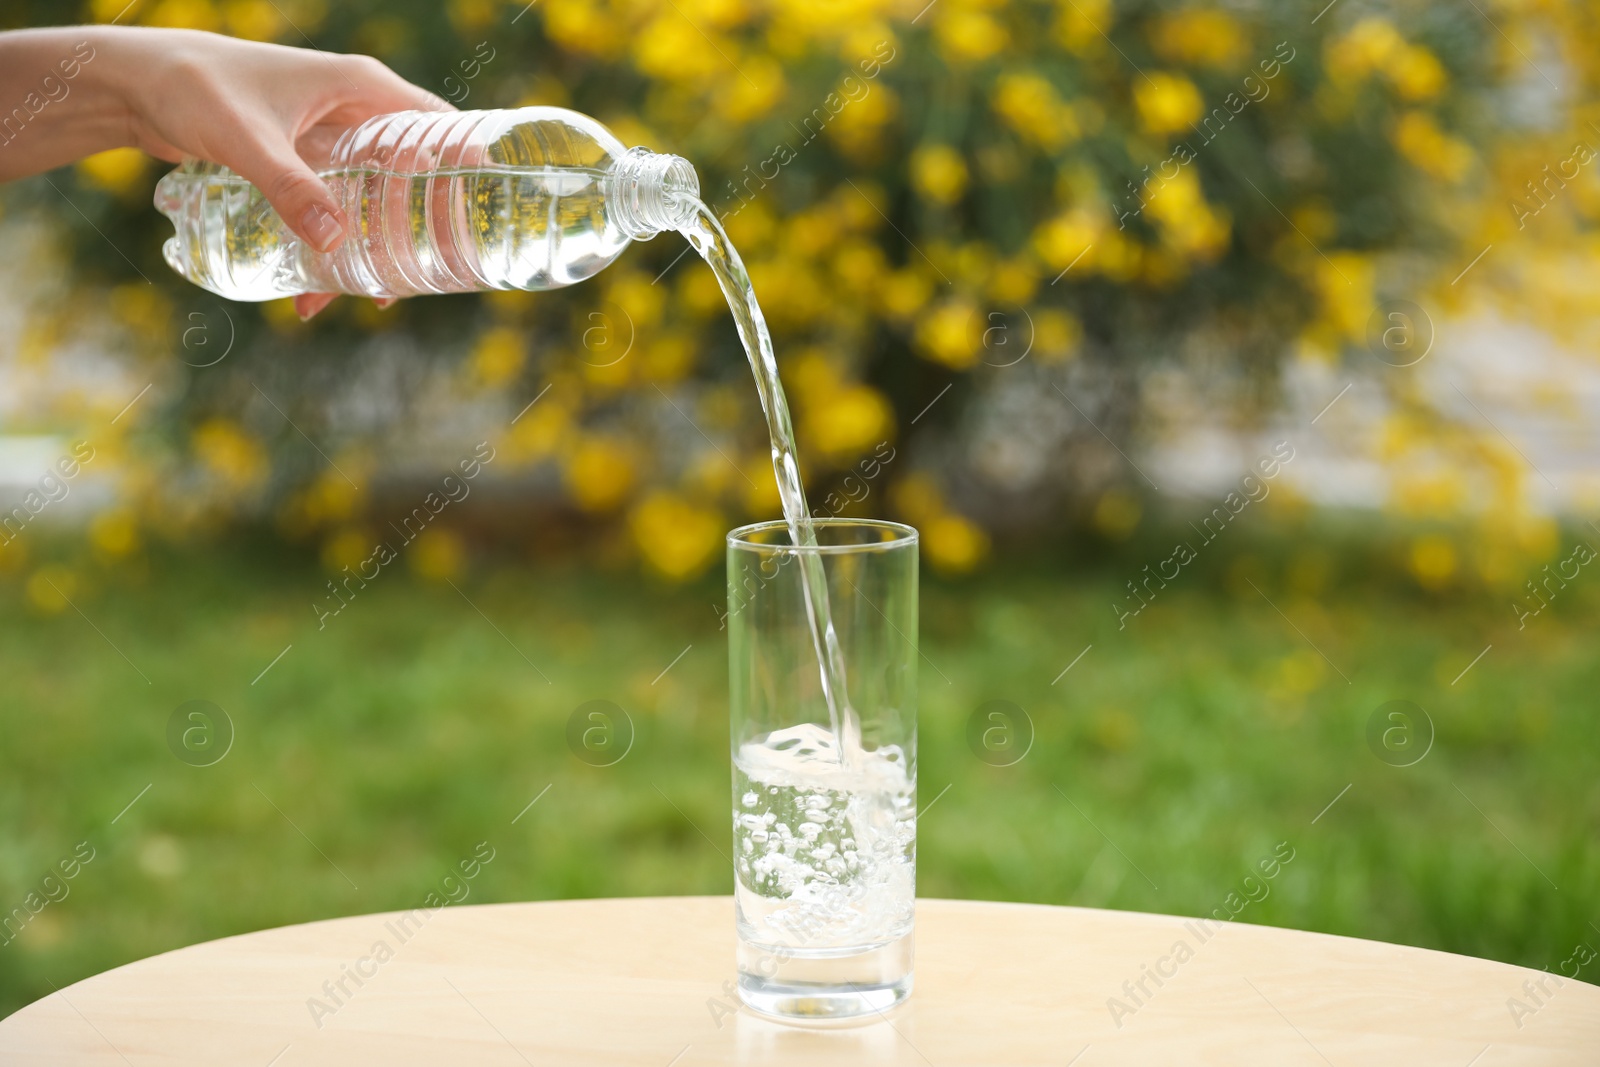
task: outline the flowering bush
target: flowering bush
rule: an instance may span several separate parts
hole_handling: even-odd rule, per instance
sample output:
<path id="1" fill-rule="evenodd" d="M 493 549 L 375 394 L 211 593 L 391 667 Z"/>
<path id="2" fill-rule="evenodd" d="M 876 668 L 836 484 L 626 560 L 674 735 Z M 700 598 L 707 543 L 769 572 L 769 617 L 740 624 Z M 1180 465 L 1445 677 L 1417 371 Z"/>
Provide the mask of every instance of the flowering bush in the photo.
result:
<path id="1" fill-rule="evenodd" d="M 1592 265 L 1600 188 L 1593 165 L 1547 182 L 1542 167 L 1572 160 L 1597 66 L 1593 15 L 1578 2 L 1484 8 L 1484 17 L 1344 4 L 1329 9 L 1098 0 L 544 0 L 540 3 L 203 0 L 90 0 L 85 19 L 189 26 L 325 49 L 369 52 L 464 108 L 558 103 L 600 117 L 625 141 L 687 156 L 745 259 L 775 334 L 815 506 L 881 444 L 898 450 L 864 511 L 897 513 L 922 527 L 928 560 L 954 572 L 980 563 L 994 534 L 1058 519 L 1081 503 L 1115 512 L 1126 468 L 1108 448 L 1139 433 L 1147 372 L 1165 365 L 1198 366 L 1243 397 L 1265 398 L 1286 360 L 1337 361 L 1365 347 L 1373 309 L 1384 295 L 1424 296 L 1445 311 L 1486 292 L 1564 329 L 1593 319 L 1595 289 L 1573 265 Z M 778 511 L 760 413 L 731 322 L 710 274 L 670 236 L 631 251 L 594 281 L 567 292 L 417 299 L 385 311 L 351 299 L 306 325 L 286 305 L 226 306 L 176 279 L 158 257 L 167 226 L 149 207 L 158 165 L 131 149 L 82 161 L 69 179 L 12 192 L 14 214 L 37 200 L 59 220 L 71 284 L 37 294 L 14 353 L 36 427 L 73 430 L 118 471 L 119 502 L 90 529 L 94 550 L 111 559 L 137 551 L 142 535 L 189 539 L 237 519 L 269 519 L 286 537 L 315 540 L 335 567 L 365 553 L 391 499 L 465 441 L 492 440 L 504 492 L 544 539 L 577 527 L 603 559 L 636 558 L 667 579 L 693 578 L 714 563 L 727 525 Z M 1402 505 L 1438 515 L 1467 506 L 1406 459 L 1444 449 L 1459 467 L 1492 471 L 1501 501 L 1518 497 L 1521 476 L 1496 443 L 1456 427 L 1398 385 L 1399 411 L 1384 442 Z M 95 389 L 40 368 L 89 343 L 116 363 Z M 459 566 L 461 533 L 440 529 L 425 560 L 434 574 Z M 1462 286 L 1446 284 L 1485 243 L 1501 251 Z M 1422 573 L 1443 567 L 1436 545 L 1419 549 Z M 145 382 L 154 389 L 114 423 L 110 419 Z"/>

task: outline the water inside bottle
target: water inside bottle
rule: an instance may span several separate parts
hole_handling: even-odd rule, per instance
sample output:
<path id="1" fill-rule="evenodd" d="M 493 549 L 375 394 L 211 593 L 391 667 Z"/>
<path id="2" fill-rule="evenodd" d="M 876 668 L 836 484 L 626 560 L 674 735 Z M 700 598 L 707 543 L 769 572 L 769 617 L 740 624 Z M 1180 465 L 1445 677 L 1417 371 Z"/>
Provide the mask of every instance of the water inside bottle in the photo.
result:
<path id="1" fill-rule="evenodd" d="M 172 218 L 176 232 L 164 245 L 164 258 L 176 272 L 208 290 L 238 301 L 263 301 L 306 292 L 339 292 L 396 297 L 496 289 L 546 290 L 584 281 L 613 261 L 630 239 L 605 221 L 604 171 L 584 168 L 487 166 L 402 173 L 368 166 L 322 170 L 320 174 L 350 220 L 346 241 L 331 254 L 317 253 L 298 240 L 256 187 L 228 169 L 192 162 L 162 177 L 155 203 Z"/>

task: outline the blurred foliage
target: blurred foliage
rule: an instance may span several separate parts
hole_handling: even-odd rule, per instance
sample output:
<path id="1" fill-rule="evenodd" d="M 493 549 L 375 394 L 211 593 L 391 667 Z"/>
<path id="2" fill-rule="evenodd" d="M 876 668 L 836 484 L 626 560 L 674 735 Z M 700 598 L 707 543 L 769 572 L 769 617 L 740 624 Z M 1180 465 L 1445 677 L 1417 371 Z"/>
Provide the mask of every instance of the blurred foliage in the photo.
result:
<path id="1" fill-rule="evenodd" d="M 949 572 L 977 566 L 997 535 L 1099 513 L 1126 474 L 1106 444 L 1148 433 L 1143 388 L 1154 367 L 1197 368 L 1245 422 L 1270 409 L 1284 364 L 1361 359 L 1377 302 L 1400 294 L 1446 315 L 1493 300 L 1568 337 L 1595 323 L 1599 167 L 1547 182 L 1587 127 L 1600 58 L 1594 11 L 1582 2 L 1484 3 L 1481 12 L 1347 0 L 1317 15 L 1299 5 L 1037 0 L 604 0 L 401 2 L 90 0 L 82 19 L 183 27 L 378 56 L 411 80 L 471 108 L 557 103 L 600 117 L 625 140 L 688 156 L 746 260 L 778 343 L 815 508 L 885 441 L 898 451 L 876 493 L 924 531 L 926 558 Z M 73 433 L 93 441 L 120 500 L 89 534 L 99 556 L 125 559 L 151 537 L 189 542 L 238 521 L 266 521 L 339 567 L 364 556 L 407 482 L 486 438 L 498 448 L 496 476 L 512 476 L 527 528 L 571 529 L 592 557 L 686 580 L 711 567 L 728 524 L 778 512 L 758 407 L 732 326 L 709 273 L 670 235 L 631 251 L 596 280 L 567 292 L 430 298 L 381 311 L 354 299 L 303 325 L 286 303 L 229 307 L 175 278 L 158 256 L 169 227 L 149 206 L 160 165 L 121 149 L 8 193 L 13 220 L 48 211 L 56 225 L 30 248 L 41 268 L 64 261 L 69 282 L 35 298 L 15 358 L 29 369 L 26 430 Z M 1525 470 L 1500 439 L 1452 422 L 1407 377 L 1386 378 L 1397 405 L 1374 450 L 1393 475 L 1394 504 L 1407 516 L 1473 517 L 1497 562 L 1478 569 L 1484 581 L 1510 581 L 1542 525 L 1524 504 Z M 1049 396 L 1067 384 L 1076 400 L 1058 416 L 1068 427 L 1027 464 L 971 446 L 971 421 L 1007 387 Z M 94 386 L 46 372 L 48 363 L 87 343 L 114 354 Z M 431 569 L 447 576 L 465 555 L 462 530 L 443 526 L 432 537 Z M 1 5 L 13 26 L 60 17 L 55 7 Z M 1485 244 L 1496 250 L 1460 284 L 1450 282 Z M 108 422 L 146 382 L 155 386 L 126 417 Z M 1436 551 L 1418 557 L 1427 576 L 1450 570 Z"/>
<path id="2" fill-rule="evenodd" d="M 77 841 L 89 840 L 98 857 L 0 953 L 0 1015 L 105 968 L 201 940 L 317 918 L 413 907 L 483 839 L 499 853 L 465 903 L 730 892 L 728 734 L 715 576 L 672 589 L 554 566 L 496 568 L 460 581 L 463 593 L 395 574 L 368 588 L 322 633 L 305 628 L 305 596 L 324 576 L 280 547 L 252 551 L 239 542 L 200 552 L 151 551 L 149 573 L 103 589 L 89 610 L 99 633 L 70 610 L 46 619 L 0 611 L 0 674 L 7 679 L 0 758 L 0 908 L 15 909 Z M 1084 536 L 1049 558 L 1002 559 L 980 580 L 923 582 L 919 714 L 918 886 L 924 896 L 1028 901 L 1187 915 L 1207 915 L 1276 842 L 1288 840 L 1297 859 L 1240 921 L 1396 941 L 1554 970 L 1581 943 L 1592 945 L 1600 877 L 1593 693 L 1600 680 L 1592 639 L 1600 582 L 1576 583 L 1521 635 L 1496 636 L 1493 650 L 1462 675 L 1505 605 L 1482 592 L 1407 588 L 1405 528 L 1338 532 L 1282 513 L 1219 545 L 1124 631 L 1104 605 L 1180 532 L 1150 529 L 1113 547 Z M 600 698 L 628 711 L 637 741 L 615 767 L 589 767 L 568 751 L 565 732 L 572 709 Z M 181 764 L 167 747 L 168 717 L 195 697 L 221 705 L 236 731 L 232 749 L 212 767 Z M 986 765 L 969 749 L 969 718 L 994 698 L 1025 707 L 1037 732 L 1029 755 L 1011 768 Z M 1416 766 L 1391 767 L 1367 748 L 1372 714 L 1397 696 L 1422 704 L 1438 733 Z"/>

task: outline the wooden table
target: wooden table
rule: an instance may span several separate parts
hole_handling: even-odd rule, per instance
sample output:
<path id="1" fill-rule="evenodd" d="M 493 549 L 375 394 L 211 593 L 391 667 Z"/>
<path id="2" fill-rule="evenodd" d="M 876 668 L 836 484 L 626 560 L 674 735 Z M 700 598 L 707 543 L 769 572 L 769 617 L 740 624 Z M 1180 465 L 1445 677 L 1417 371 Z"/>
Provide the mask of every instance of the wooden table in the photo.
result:
<path id="1" fill-rule="evenodd" d="M 732 898 L 660 898 L 450 907 L 428 916 L 370 915 L 269 930 L 183 948 L 79 982 L 0 1021 L 0 1064 L 298 1067 L 314 1064 L 450 1065 L 599 1064 L 674 1067 L 731 1063 L 1099 1067 L 1109 1064 L 1436 1065 L 1451 1067 L 1600 1063 L 1600 988 L 1537 971 L 1414 948 L 1272 928 L 1079 908 L 935 900 L 918 901 L 916 990 L 906 1005 L 860 1024 L 826 1029 L 790 1027 L 755 1016 L 733 1000 Z"/>

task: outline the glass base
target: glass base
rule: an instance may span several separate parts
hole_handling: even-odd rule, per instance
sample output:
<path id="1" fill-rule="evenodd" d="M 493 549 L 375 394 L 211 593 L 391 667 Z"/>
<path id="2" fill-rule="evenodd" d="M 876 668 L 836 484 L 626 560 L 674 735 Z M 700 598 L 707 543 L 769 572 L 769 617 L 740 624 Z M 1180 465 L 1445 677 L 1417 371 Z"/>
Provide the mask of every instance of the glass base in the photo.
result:
<path id="1" fill-rule="evenodd" d="M 910 933 L 894 941 L 862 949 L 832 950 L 802 950 L 779 946 L 763 946 L 740 941 L 738 948 L 738 990 L 743 1003 L 757 1013 L 787 1021 L 827 1022 L 883 1013 L 907 998 L 912 990 L 913 939 Z"/>

